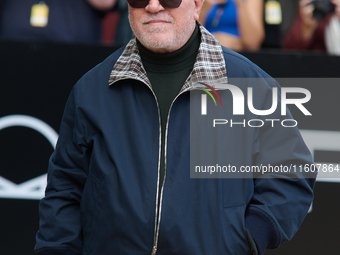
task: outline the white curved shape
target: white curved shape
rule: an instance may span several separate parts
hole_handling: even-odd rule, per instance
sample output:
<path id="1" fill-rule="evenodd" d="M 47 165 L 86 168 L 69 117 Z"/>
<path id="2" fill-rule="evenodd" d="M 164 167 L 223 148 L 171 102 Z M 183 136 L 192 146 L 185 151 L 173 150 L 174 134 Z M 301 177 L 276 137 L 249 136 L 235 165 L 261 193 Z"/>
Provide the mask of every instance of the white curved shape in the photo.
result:
<path id="1" fill-rule="evenodd" d="M 0 176 L 0 198 L 19 199 L 28 199 L 39 200 L 44 197 L 45 188 L 47 184 L 47 174 L 42 175 L 32 179 L 19 184 L 14 183 Z M 11 127 L 16 126 L 20 126 L 30 128 L 40 133 L 47 139 L 54 149 L 56 145 L 58 139 L 58 135 L 53 128 L 41 120 L 31 116 L 25 115 L 9 115 L 0 118 L 0 130 Z"/>
<path id="2" fill-rule="evenodd" d="M 30 128 L 35 130 L 40 133 L 49 141 L 53 148 L 55 148 L 57 142 L 58 136 L 54 129 L 44 122 L 34 117 L 26 115 L 9 115 L 0 118 L 0 130 L 10 127 L 17 126 L 21 126 Z"/>

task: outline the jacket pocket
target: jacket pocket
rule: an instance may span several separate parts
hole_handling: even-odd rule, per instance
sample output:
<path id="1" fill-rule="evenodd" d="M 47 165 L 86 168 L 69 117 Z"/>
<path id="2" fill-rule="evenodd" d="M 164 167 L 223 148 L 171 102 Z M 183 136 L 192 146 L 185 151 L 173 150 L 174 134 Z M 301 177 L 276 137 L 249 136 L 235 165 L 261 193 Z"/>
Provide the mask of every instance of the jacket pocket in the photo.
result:
<path id="1" fill-rule="evenodd" d="M 227 239 L 226 241 L 232 252 L 233 253 L 229 255 L 250 255 L 251 253 L 250 251 L 251 249 L 247 238 L 245 226 L 245 216 L 246 204 L 242 203 L 238 204 L 226 205 L 224 207 L 224 213 L 226 233 Z"/>

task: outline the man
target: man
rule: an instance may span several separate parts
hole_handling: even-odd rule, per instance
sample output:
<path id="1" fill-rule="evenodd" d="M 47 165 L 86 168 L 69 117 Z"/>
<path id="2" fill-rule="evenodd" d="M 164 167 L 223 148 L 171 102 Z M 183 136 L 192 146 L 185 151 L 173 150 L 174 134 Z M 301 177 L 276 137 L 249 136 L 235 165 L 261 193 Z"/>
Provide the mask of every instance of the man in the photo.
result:
<path id="1" fill-rule="evenodd" d="M 194 86 L 200 82 L 209 85 L 224 83 L 230 78 L 270 78 L 266 73 L 243 57 L 221 46 L 211 34 L 197 22 L 203 0 L 153 0 L 147 1 L 129 0 L 129 19 L 136 37 L 81 78 L 72 91 L 66 106 L 60 130 L 58 145 L 50 160 L 46 195 L 40 204 L 40 228 L 37 234 L 36 252 L 41 255 L 52 254 L 178 254 L 182 255 L 225 254 L 263 254 L 266 248 L 274 248 L 293 237 L 312 203 L 314 178 L 306 179 L 296 174 L 291 178 L 228 178 L 200 179 L 190 178 L 190 91 L 197 91 Z M 311 157 L 296 128 L 272 128 L 267 125 L 263 128 L 241 129 L 232 129 L 224 134 L 229 140 L 220 154 L 238 166 L 268 164 L 276 165 L 311 164 Z M 263 109 L 267 109 L 271 97 L 269 92 L 277 84 L 264 81 L 256 86 L 256 105 L 260 104 Z M 227 95 L 221 92 L 222 101 L 228 105 Z"/>

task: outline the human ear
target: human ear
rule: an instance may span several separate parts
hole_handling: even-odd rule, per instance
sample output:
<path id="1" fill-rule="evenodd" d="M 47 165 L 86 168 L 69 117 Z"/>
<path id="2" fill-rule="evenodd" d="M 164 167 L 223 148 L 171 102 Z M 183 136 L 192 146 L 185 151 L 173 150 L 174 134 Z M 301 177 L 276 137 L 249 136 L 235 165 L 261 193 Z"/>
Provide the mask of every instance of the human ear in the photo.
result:
<path id="1" fill-rule="evenodd" d="M 198 21 L 199 18 L 199 14 L 203 5 L 204 0 L 194 0 L 195 5 L 195 9 L 194 16 L 195 21 Z"/>

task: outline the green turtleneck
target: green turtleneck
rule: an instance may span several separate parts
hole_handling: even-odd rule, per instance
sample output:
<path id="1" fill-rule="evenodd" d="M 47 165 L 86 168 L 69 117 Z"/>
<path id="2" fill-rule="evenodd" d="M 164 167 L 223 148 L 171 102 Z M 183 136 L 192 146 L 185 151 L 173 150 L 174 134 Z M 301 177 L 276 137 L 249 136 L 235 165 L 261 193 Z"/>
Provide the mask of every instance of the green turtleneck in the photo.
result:
<path id="1" fill-rule="evenodd" d="M 165 159 L 164 155 L 165 141 L 165 134 L 167 118 L 172 102 L 178 94 L 192 70 L 195 62 L 200 42 L 200 32 L 197 25 L 191 37 L 183 47 L 176 51 L 170 53 L 160 54 L 152 52 L 147 49 L 138 41 L 137 42 L 143 65 L 146 71 L 157 99 L 160 111 L 161 119 L 161 145 L 160 180 L 160 188 L 162 185 L 165 172 Z"/>

